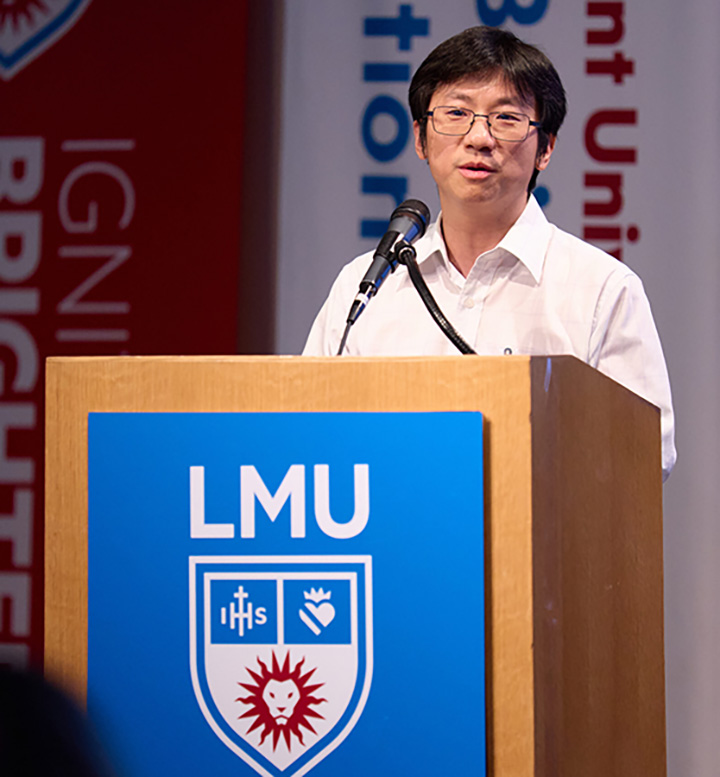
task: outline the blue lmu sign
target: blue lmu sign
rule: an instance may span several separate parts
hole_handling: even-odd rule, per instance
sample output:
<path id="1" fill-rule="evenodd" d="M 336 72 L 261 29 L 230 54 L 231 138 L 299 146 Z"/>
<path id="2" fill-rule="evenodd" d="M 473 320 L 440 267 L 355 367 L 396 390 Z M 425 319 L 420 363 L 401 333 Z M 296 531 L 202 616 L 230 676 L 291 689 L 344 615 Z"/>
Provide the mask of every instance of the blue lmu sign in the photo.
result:
<path id="1" fill-rule="evenodd" d="M 132 777 L 154 777 L 158 774 L 328 776 L 485 774 L 482 417 L 477 413 L 322 414 L 94 413 L 89 417 L 89 549 L 88 710 L 108 742 L 122 772 Z"/>

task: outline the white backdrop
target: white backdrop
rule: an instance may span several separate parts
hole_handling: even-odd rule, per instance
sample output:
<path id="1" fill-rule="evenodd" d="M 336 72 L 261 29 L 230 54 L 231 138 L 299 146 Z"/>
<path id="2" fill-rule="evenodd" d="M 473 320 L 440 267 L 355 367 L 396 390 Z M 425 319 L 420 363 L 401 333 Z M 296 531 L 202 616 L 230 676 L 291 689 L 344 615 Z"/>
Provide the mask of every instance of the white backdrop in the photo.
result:
<path id="1" fill-rule="evenodd" d="M 398 1 L 286 0 L 276 350 L 280 353 L 299 353 L 313 318 L 342 264 L 377 242 L 360 236 L 363 219 L 387 219 L 396 202 L 391 194 L 363 194 L 362 186 L 424 199 L 437 214 L 437 200 L 429 173 L 415 156 L 408 127 L 406 71 L 412 72 L 437 43 L 469 26 L 479 24 L 494 7 L 512 11 L 503 25 L 545 50 L 558 68 L 568 93 L 569 113 L 549 169 L 539 177 L 550 198 L 545 210 L 552 221 L 581 237 L 588 227 L 620 228 L 621 239 L 597 243 L 607 251 L 622 247 L 623 259 L 643 277 L 665 349 L 676 406 L 678 463 L 665 488 L 666 641 L 669 774 L 673 777 L 716 777 L 720 772 L 720 610 L 716 598 L 720 591 L 719 426 L 720 365 L 717 353 L 719 298 L 720 152 L 719 60 L 720 6 L 716 0 L 627 0 L 610 4 L 623 13 L 624 29 L 617 42 L 588 43 L 588 31 L 611 30 L 611 19 L 588 15 L 594 4 L 569 0 L 418 0 L 404 5 L 412 19 L 401 19 Z M 586 175 L 620 175 L 623 203 L 612 216 L 586 215 L 586 203 L 608 201 L 608 190 L 587 185 Z M 597 161 L 588 151 L 585 126 L 600 111 L 612 111 L 611 121 L 594 136 L 599 145 L 636 160 Z M 619 75 L 587 74 L 588 64 L 603 71 L 613 61 Z M 366 19 L 371 27 L 415 35 L 367 35 Z M 516 23 L 522 16 L 538 18 L 533 24 Z"/>

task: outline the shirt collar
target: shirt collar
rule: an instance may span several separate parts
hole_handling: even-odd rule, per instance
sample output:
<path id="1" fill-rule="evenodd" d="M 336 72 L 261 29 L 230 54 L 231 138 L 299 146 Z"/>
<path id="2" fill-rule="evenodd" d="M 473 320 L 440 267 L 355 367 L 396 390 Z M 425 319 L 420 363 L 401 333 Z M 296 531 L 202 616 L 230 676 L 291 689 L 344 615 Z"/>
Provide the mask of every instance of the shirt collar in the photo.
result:
<path id="1" fill-rule="evenodd" d="M 550 240 L 552 229 L 535 197 L 530 195 L 527 205 L 520 216 L 493 251 L 501 249 L 513 255 L 528 269 L 536 283 L 540 280 L 545 257 Z M 423 240 L 426 244 L 427 251 L 423 251 L 419 260 L 420 263 L 437 251 L 441 254 L 445 263 L 449 264 L 446 248 L 441 229 L 442 213 L 430 227 Z"/>

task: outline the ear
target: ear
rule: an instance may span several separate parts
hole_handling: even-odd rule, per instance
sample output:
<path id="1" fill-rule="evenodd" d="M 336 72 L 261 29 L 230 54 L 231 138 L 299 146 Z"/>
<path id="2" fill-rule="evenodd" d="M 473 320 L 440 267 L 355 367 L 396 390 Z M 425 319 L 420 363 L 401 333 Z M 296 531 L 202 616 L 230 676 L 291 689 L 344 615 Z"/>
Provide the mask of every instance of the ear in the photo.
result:
<path id="1" fill-rule="evenodd" d="M 556 135 L 548 135 L 548 143 L 545 150 L 542 154 L 538 154 L 535 167 L 540 171 L 545 170 L 548 165 L 556 143 Z"/>
<path id="2" fill-rule="evenodd" d="M 419 159 L 423 160 L 427 159 L 426 147 L 422 140 L 420 122 L 414 120 L 413 127 L 415 144 L 415 149 Z"/>

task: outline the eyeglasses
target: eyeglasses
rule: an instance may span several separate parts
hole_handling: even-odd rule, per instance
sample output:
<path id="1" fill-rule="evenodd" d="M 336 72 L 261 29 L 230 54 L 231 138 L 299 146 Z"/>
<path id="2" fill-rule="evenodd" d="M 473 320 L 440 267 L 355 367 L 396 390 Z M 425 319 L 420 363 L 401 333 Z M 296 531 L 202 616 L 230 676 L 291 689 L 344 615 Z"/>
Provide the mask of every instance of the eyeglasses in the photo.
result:
<path id="1" fill-rule="evenodd" d="M 541 127 L 541 123 L 530 119 L 527 115 L 507 111 L 488 114 L 476 114 L 470 109 L 454 106 L 439 106 L 425 114 L 431 118 L 434 130 L 440 134 L 455 136 L 464 136 L 471 130 L 476 118 L 485 118 L 490 135 L 497 140 L 512 142 L 520 142 L 525 140 L 529 133 L 530 127 Z"/>

